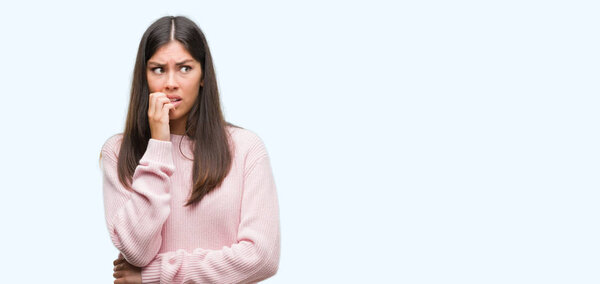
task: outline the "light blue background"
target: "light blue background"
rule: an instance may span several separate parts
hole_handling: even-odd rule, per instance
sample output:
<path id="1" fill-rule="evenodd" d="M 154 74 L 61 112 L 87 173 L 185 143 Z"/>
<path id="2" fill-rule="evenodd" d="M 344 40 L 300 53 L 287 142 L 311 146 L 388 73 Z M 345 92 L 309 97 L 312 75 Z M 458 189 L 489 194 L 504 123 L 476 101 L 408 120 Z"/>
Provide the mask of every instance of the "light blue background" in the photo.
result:
<path id="1" fill-rule="evenodd" d="M 163 15 L 186 15 L 205 31 L 214 58 L 226 119 L 254 131 L 263 138 L 271 157 L 280 203 L 282 243 L 280 270 L 267 283 L 600 283 L 599 160 L 600 7 L 593 1 L 526 1 L 236 1 L 139 1 L 106 1 L 93 3 L 57 1 L 23 1 L 0 4 L 0 77 L 2 89 L 0 198 L 2 283 L 112 283 L 112 263 L 118 253 L 111 242 L 104 222 L 99 151 L 106 138 L 123 130 L 135 57 L 141 35 L 152 22 Z"/>

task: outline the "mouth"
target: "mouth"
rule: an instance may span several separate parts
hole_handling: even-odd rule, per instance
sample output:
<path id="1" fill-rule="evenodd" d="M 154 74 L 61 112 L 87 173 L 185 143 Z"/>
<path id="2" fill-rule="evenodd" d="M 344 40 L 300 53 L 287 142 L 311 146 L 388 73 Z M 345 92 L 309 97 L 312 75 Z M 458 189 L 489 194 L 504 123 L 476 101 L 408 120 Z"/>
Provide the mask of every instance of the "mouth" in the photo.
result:
<path id="1" fill-rule="evenodd" d="M 176 107 L 181 103 L 181 99 L 171 99 L 171 104 Z"/>

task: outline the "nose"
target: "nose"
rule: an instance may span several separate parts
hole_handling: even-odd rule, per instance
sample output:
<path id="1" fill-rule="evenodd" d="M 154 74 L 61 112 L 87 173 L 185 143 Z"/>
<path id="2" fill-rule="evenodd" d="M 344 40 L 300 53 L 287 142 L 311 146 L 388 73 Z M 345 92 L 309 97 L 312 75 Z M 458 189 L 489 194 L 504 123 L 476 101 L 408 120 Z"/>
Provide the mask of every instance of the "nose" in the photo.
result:
<path id="1" fill-rule="evenodd" d="M 168 90 L 176 90 L 178 87 L 177 81 L 175 76 L 175 72 L 168 72 L 165 84 L 165 89 Z"/>

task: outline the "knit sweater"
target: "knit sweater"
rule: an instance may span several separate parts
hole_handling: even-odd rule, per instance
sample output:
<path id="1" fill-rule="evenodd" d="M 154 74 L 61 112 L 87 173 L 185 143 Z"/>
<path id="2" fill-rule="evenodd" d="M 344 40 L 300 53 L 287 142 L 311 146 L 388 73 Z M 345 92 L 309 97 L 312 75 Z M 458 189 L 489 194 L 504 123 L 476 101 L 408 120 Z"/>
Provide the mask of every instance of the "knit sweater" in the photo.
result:
<path id="1" fill-rule="evenodd" d="M 101 149 L 101 157 L 103 177 L 103 194 L 106 223 L 111 241 L 129 263 L 142 268 L 142 283 L 254 283 L 272 276 L 277 272 L 280 258 L 280 231 L 278 199 L 269 157 L 262 139 L 250 130 L 227 126 L 227 131 L 231 134 L 232 168 L 221 185 L 205 196 L 196 207 L 183 207 L 192 189 L 193 141 L 188 136 L 171 134 L 170 141 L 150 139 L 144 154 L 135 170 L 132 181 L 133 192 L 126 189 L 119 181 L 117 171 L 117 161 L 123 134 L 119 133 L 108 138 Z"/>

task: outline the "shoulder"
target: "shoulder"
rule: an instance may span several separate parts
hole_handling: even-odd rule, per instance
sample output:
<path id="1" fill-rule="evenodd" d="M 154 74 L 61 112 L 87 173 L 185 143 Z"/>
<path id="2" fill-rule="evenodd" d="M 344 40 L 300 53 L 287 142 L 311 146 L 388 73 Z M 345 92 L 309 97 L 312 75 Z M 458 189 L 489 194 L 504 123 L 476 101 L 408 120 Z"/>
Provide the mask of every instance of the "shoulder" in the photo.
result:
<path id="1" fill-rule="evenodd" d="M 101 155 L 107 155 L 115 160 L 118 155 L 123 137 L 123 133 L 116 133 L 118 134 L 114 134 L 106 139 L 101 149 Z"/>
<path id="2" fill-rule="evenodd" d="M 259 144 L 263 144 L 264 145 L 263 141 L 259 135 L 255 132 L 251 130 L 244 128 L 228 126 L 228 130 L 236 146 L 243 148 L 247 148 L 247 149 L 255 147 Z"/>
<path id="3" fill-rule="evenodd" d="M 261 158 L 268 156 L 266 146 L 262 138 L 254 131 L 244 128 L 240 128 L 236 127 L 228 126 L 228 130 L 234 143 L 236 156 L 243 159 L 247 164 L 252 164 Z"/>

